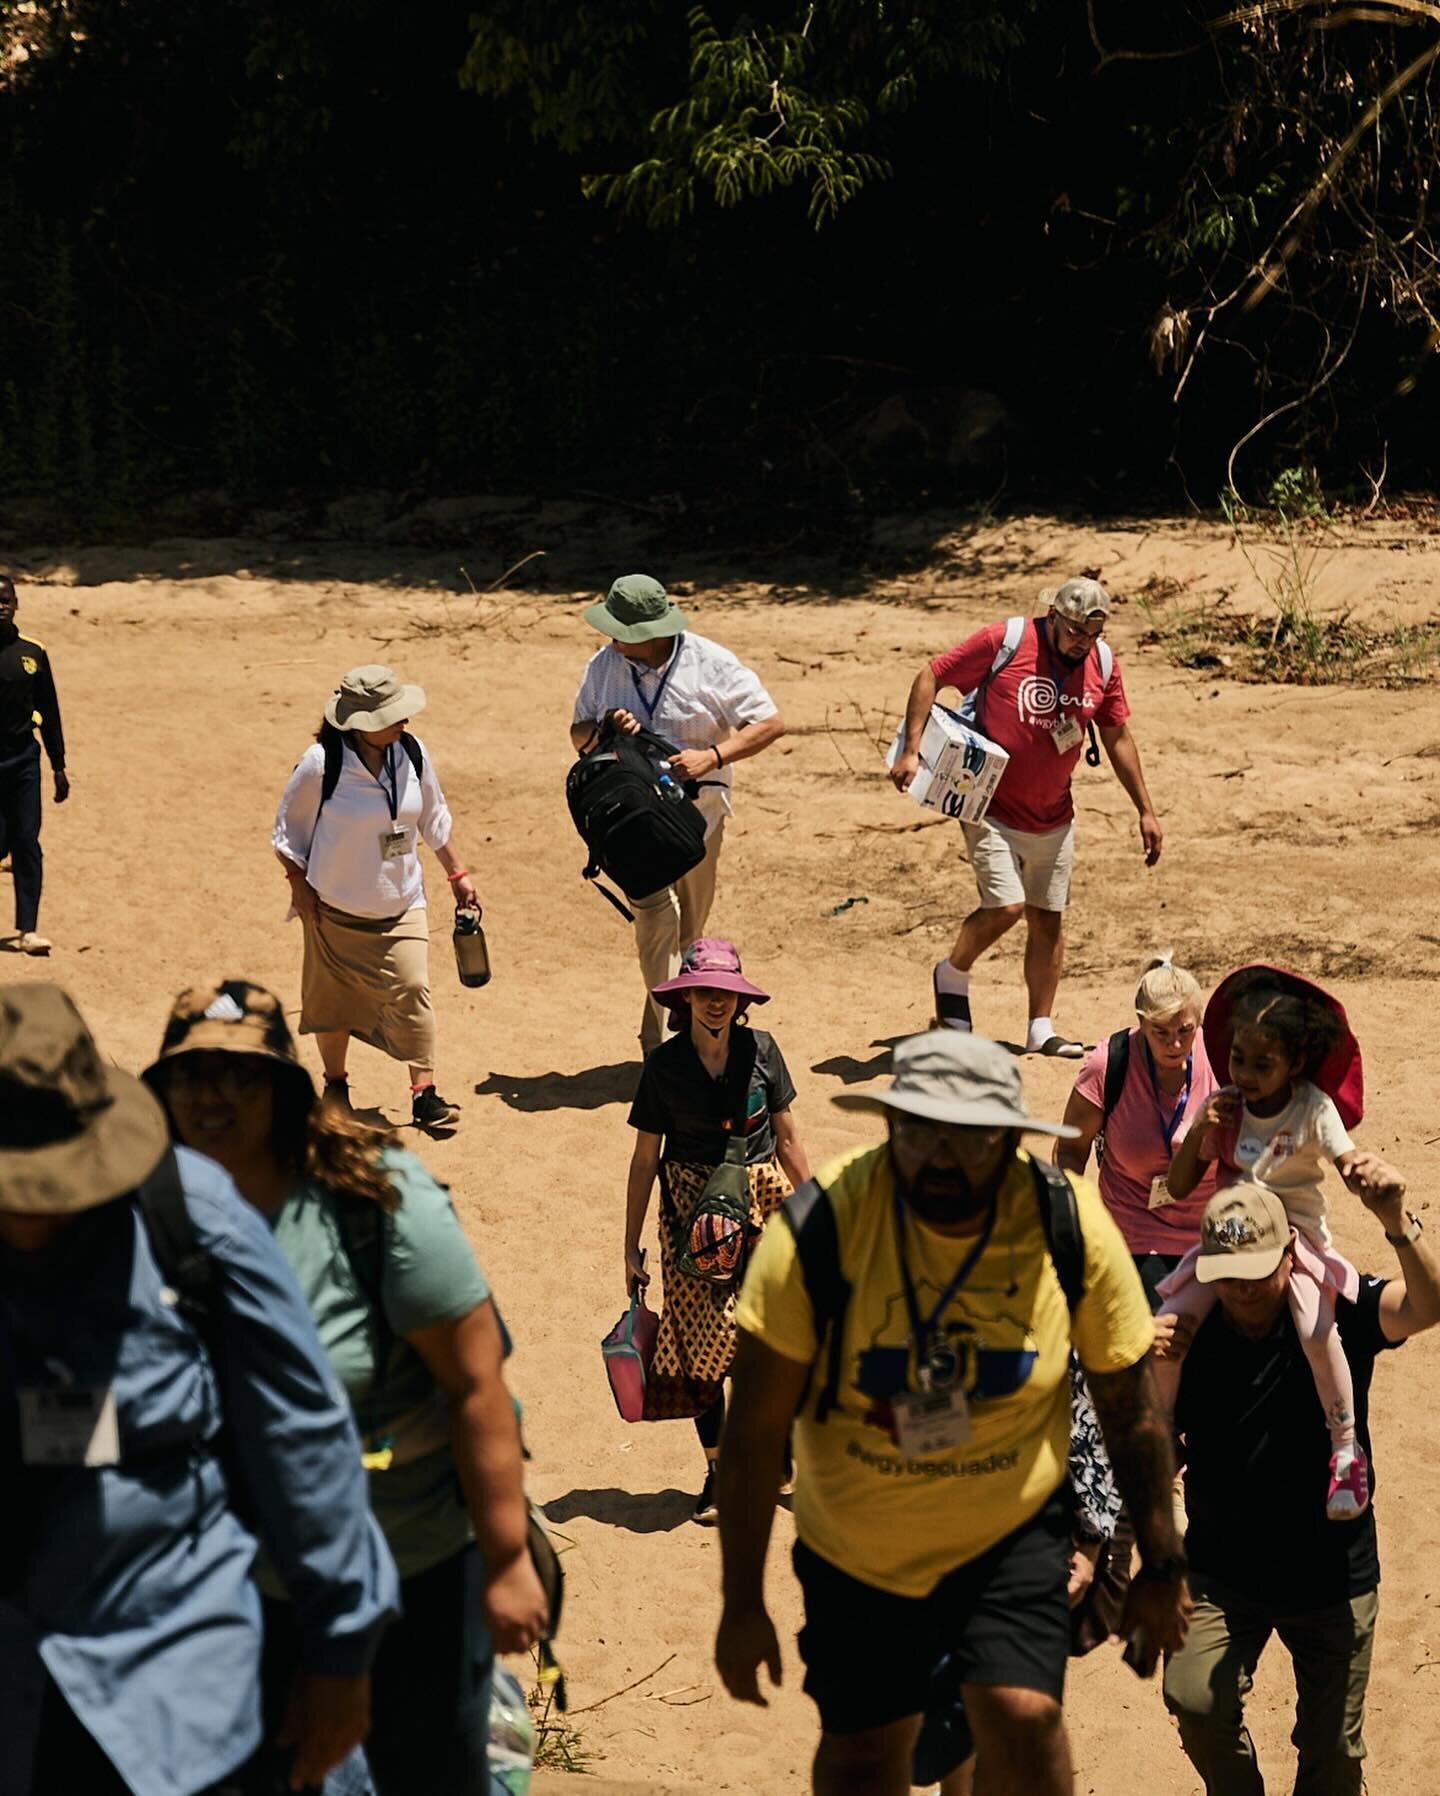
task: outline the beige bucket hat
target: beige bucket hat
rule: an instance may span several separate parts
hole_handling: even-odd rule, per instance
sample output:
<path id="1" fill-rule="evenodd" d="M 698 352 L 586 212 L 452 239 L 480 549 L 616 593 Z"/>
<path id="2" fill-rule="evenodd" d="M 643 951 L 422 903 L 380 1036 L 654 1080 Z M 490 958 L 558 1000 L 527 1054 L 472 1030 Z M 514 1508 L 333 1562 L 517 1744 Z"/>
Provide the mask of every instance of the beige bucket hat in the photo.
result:
<path id="1" fill-rule="evenodd" d="M 896 1043 L 893 1053 L 894 1080 L 887 1091 L 872 1093 L 843 1093 L 830 1100 L 842 1109 L 898 1112 L 961 1127 L 1010 1128 L 1066 1139 L 1076 1138 L 1080 1131 L 1072 1126 L 1031 1118 L 1026 1108 L 1016 1058 L 996 1043 L 969 1033 L 946 1029 L 913 1036 Z"/>
<path id="2" fill-rule="evenodd" d="M 377 731 L 415 715 L 426 707 L 426 695 L 420 686 L 403 684 L 393 670 L 380 664 L 368 664 L 348 670 L 324 711 L 326 721 L 341 730 Z"/>
<path id="3" fill-rule="evenodd" d="M 69 995 L 59 985 L 39 982 L 0 986 L 0 1209 L 33 1215 L 80 1212 L 107 1203 L 137 1188 L 156 1167 L 168 1147 L 169 1135 L 163 1109 L 139 1079 L 103 1063 L 91 1035 Z"/>

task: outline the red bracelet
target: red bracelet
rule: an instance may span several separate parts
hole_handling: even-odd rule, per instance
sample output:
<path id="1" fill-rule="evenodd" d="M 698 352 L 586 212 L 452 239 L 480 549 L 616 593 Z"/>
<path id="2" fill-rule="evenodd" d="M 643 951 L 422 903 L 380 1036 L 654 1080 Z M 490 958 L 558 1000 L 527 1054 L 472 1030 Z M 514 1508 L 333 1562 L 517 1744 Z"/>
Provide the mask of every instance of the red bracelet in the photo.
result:
<path id="1" fill-rule="evenodd" d="M 465 868 L 461 868 L 447 875 L 447 880 L 452 883 L 469 876 L 469 869 Z"/>

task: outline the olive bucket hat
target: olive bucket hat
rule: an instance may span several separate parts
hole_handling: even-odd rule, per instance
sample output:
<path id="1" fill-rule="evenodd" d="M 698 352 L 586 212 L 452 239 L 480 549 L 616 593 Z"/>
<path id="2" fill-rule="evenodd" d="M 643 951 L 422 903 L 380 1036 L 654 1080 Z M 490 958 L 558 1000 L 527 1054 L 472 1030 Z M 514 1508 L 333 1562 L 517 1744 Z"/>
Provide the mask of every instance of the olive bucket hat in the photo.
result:
<path id="1" fill-rule="evenodd" d="M 57 984 L 28 982 L 0 987 L 0 1209 L 34 1215 L 73 1213 L 97 1207 L 136 1189 L 156 1168 L 168 1147 L 168 1130 L 163 1110 L 139 1079 L 104 1063 L 85 1023 L 69 995 Z"/>
<path id="2" fill-rule="evenodd" d="M 651 576 L 643 574 L 629 574 L 616 578 L 604 600 L 589 607 L 584 614 L 585 622 L 617 641 L 632 643 L 677 636 L 688 628 L 687 616 L 669 597 L 663 585 Z"/>
<path id="3" fill-rule="evenodd" d="M 379 731 L 415 715 L 426 707 L 426 695 L 421 687 L 402 683 L 391 668 L 378 664 L 367 664 L 347 671 L 325 709 L 325 720 L 340 730 Z"/>
<path id="4" fill-rule="evenodd" d="M 191 1053 L 216 1052 L 239 1054 L 268 1061 L 280 1068 L 314 1101 L 314 1083 L 300 1060 L 279 999 L 265 988 L 246 980 L 230 979 L 211 985 L 187 989 L 177 996 L 166 1024 L 159 1054 L 141 1076 L 150 1088 L 163 1096 L 167 1067 L 176 1059 Z"/>

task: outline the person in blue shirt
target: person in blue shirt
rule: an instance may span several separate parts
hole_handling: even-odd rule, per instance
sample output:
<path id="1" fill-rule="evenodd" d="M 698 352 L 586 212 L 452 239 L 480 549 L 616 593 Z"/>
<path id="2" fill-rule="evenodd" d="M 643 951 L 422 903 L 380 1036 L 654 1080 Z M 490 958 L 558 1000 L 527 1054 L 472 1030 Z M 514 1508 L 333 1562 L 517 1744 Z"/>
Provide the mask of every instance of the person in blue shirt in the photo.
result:
<path id="1" fill-rule="evenodd" d="M 370 1513 L 355 1427 L 293 1275 L 269 1230 L 218 1165 L 169 1143 L 163 1110 L 140 1082 L 104 1064 L 72 1000 L 56 985 L 0 986 L 0 1564 L 0 1724 L 7 1796 L 182 1796 L 233 1784 L 261 1749 L 261 1601 L 250 1574 L 259 1539 L 289 1587 L 298 1616 L 299 1662 L 283 1731 L 291 1789 L 316 1784 L 358 1746 L 368 1725 L 370 1663 L 398 1600 L 395 1567 Z M 197 1327 L 155 1234 L 155 1192 L 177 1192 L 194 1251 L 212 1270 L 209 1318 Z"/>

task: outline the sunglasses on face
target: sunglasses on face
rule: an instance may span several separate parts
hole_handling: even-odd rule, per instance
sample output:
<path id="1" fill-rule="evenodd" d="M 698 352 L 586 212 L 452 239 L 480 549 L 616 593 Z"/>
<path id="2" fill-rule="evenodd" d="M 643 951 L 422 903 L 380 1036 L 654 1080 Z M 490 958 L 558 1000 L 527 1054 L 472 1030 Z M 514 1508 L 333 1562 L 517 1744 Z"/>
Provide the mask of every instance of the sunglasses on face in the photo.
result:
<path id="1" fill-rule="evenodd" d="M 957 1156 L 974 1154 L 980 1147 L 993 1145 L 1003 1134 L 1003 1130 L 934 1123 L 906 1116 L 895 1116 L 892 1127 L 895 1136 L 906 1148 L 923 1155 L 930 1155 L 945 1145 Z"/>
<path id="2" fill-rule="evenodd" d="M 268 1068 L 250 1057 L 238 1054 L 224 1054 L 211 1059 L 194 1055 L 178 1056 L 167 1071 L 167 1088 L 174 1093 L 190 1093 L 203 1089 L 234 1099 L 253 1094 L 270 1079 Z"/>

